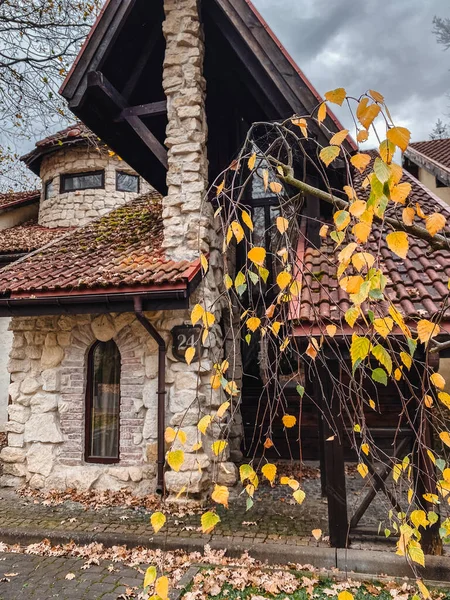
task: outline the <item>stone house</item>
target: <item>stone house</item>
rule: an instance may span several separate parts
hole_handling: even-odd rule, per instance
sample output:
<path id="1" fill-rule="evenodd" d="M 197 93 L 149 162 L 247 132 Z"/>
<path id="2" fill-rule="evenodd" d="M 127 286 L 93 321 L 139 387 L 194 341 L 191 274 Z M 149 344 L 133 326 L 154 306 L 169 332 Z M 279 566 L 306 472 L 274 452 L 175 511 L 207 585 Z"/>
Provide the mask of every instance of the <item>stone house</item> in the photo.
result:
<path id="1" fill-rule="evenodd" d="M 433 193 L 435 194 L 445 202 L 450 205 L 450 139 L 447 138 L 411 143 L 403 155 L 403 166 L 416 178 Z"/>
<path id="2" fill-rule="evenodd" d="M 73 228 L 84 224 L 150 189 L 150 185 L 103 144 L 83 124 L 79 123 L 37 142 L 33 151 L 22 157 L 22 161 L 42 180 L 41 189 L 28 192 L 13 192 L 0 195 L 0 265 L 3 266 L 20 259 L 54 240 Z M 7 368 L 13 334 L 9 331 L 10 319 L 0 319 L 0 334 L 2 341 L 0 352 L 0 428 L 3 429 L 7 420 L 9 375 Z"/>
<path id="3" fill-rule="evenodd" d="M 259 349 L 231 343 L 226 336 L 234 316 L 221 298 L 223 278 L 222 240 L 213 216 L 212 202 L 203 202 L 210 186 L 235 157 L 252 122 L 280 120 L 312 112 L 322 99 L 248 0 L 108 0 L 61 91 L 73 112 L 156 190 L 103 214 L 0 272 L 0 315 L 13 315 L 14 346 L 9 367 L 12 379 L 8 446 L 1 454 L 6 467 L 3 484 L 16 486 L 26 482 L 38 488 L 76 486 L 80 488 L 117 489 L 126 486 L 141 494 L 158 488 L 177 495 L 181 490 L 200 498 L 214 482 L 231 486 L 237 481 L 237 465 L 245 451 L 250 457 L 262 449 L 253 447 L 251 431 L 259 427 L 257 413 L 262 381 Z M 299 262 L 304 265 L 301 297 L 292 316 L 300 349 L 317 330 L 316 313 L 340 326 L 343 339 L 353 333 L 342 318 L 350 302 L 337 285 L 332 246 L 320 248 L 330 257 L 325 268 L 320 261 L 317 219 L 332 220 L 331 210 L 307 196 L 299 225 L 304 236 L 298 246 Z M 389 275 L 389 299 L 409 318 L 433 313 L 444 295 L 441 279 L 450 276 L 448 256 L 443 252 L 424 259 L 423 245 L 416 243 L 406 270 L 395 257 L 385 262 Z M 302 425 L 307 434 L 303 458 L 321 456 L 322 466 L 328 465 L 327 494 L 341 499 L 330 518 L 340 517 L 339 531 L 331 530 L 332 542 L 338 546 L 346 533 L 344 451 L 339 437 L 325 445 L 323 440 L 332 437 L 313 403 L 305 404 Z M 224 390 L 211 390 L 212 366 L 222 359 L 223 340 L 233 352 L 240 373 L 241 396 L 230 398 Z M 272 222 L 280 212 L 278 196 L 257 192 L 245 200 L 256 222 Z M 187 437 L 185 444 L 175 440 L 174 448 L 184 448 L 185 460 L 179 471 L 165 470 L 165 426 L 181 427 Z M 203 346 L 198 345 L 199 330 L 190 325 L 191 310 L 200 299 L 210 307 L 216 319 Z M 390 387 L 377 395 L 381 408 L 390 407 L 380 435 L 395 435 L 392 418 L 399 415 L 396 390 Z M 226 398 L 232 404 L 221 425 L 201 434 L 196 426 L 201 417 L 213 414 Z M 312 124 L 310 134 L 324 146 L 332 134 L 344 128 L 329 109 L 323 128 Z M 410 175 L 415 197 L 426 211 L 449 209 Z M 289 388 L 285 395 L 291 414 L 299 414 L 299 394 Z M 218 457 L 210 449 L 213 440 L 223 436 L 230 443 Z M 210 269 L 203 281 L 198 251 L 208 253 Z M 342 167 L 327 172 L 335 188 L 342 184 Z M 273 432 L 273 441 L 281 448 L 288 437 L 281 427 Z M 183 352 L 190 345 L 198 346 L 196 358 L 188 365 Z M 307 393 L 317 401 L 318 387 L 306 376 Z M 67 226 L 65 215 L 46 216 L 58 226 Z M 328 359 L 339 378 L 343 369 L 334 355 Z M 333 388 L 325 372 L 322 377 L 333 397 Z M 356 148 L 351 139 L 345 149 L 352 153 Z M 313 273 L 325 270 L 320 282 Z"/>

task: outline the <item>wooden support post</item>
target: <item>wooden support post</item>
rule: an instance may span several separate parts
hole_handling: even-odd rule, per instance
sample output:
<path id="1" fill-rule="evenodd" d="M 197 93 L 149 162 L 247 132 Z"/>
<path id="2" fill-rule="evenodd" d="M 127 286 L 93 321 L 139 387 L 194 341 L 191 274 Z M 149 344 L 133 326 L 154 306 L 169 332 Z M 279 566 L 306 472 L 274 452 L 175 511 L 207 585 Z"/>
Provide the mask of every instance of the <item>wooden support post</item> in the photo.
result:
<path id="1" fill-rule="evenodd" d="M 348 523 L 346 489 L 343 441 L 344 430 L 340 410 L 340 404 L 335 382 L 340 380 L 340 366 L 336 358 L 330 358 L 324 366 L 318 365 L 318 374 L 321 384 L 317 386 L 317 393 L 316 397 L 323 414 L 323 429 L 324 459 L 326 475 L 326 493 L 328 501 L 328 515 L 330 542 L 332 547 L 343 548 L 347 546 L 349 528 Z M 334 437 L 329 441 L 325 440 Z"/>
<path id="2" fill-rule="evenodd" d="M 318 442 L 319 448 L 320 475 L 321 483 L 321 496 L 325 498 L 327 494 L 326 487 L 326 479 L 325 454 L 325 441 L 324 432 L 323 415 L 321 410 L 318 410 L 318 432 L 319 438 Z"/>

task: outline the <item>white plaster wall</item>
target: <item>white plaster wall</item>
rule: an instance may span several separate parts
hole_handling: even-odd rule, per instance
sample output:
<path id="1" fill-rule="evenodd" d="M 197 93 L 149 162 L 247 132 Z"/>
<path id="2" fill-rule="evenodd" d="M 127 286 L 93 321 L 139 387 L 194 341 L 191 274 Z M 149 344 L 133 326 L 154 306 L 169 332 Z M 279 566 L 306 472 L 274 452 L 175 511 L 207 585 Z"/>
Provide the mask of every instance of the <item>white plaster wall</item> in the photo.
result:
<path id="1" fill-rule="evenodd" d="M 0 214 L 0 230 L 6 229 L 18 225 L 27 221 L 35 218 L 38 214 L 39 206 L 36 202 L 35 204 L 30 205 L 6 211 Z"/>
<path id="2" fill-rule="evenodd" d="M 13 333 L 8 330 L 10 322 L 10 318 L 0 318 L 0 431 L 4 431 L 6 422 L 8 418 L 8 404 L 10 375 L 8 371 L 7 366 L 12 345 Z"/>
<path id="3" fill-rule="evenodd" d="M 116 171 L 122 171 L 132 174 L 137 174 L 127 164 L 116 156 L 110 156 L 106 150 L 100 150 L 90 146 L 81 146 L 69 148 L 64 148 L 44 158 L 42 162 L 40 173 L 42 181 L 42 191 L 39 212 L 39 224 L 50 228 L 57 227 L 82 226 L 120 206 L 138 196 L 152 190 L 151 186 L 140 176 L 140 193 L 122 192 L 116 190 Z M 62 174 L 82 173 L 97 170 L 105 170 L 105 187 L 101 189 L 89 189 L 70 192 L 60 193 L 60 178 Z M 49 199 L 44 199 L 45 185 L 49 180 L 53 180 L 53 189 Z"/>
<path id="4" fill-rule="evenodd" d="M 450 205 L 450 187 L 436 187 L 436 181 L 435 176 L 430 173 L 426 170 L 422 168 L 419 168 L 419 180 L 429 189 L 440 198 Z"/>

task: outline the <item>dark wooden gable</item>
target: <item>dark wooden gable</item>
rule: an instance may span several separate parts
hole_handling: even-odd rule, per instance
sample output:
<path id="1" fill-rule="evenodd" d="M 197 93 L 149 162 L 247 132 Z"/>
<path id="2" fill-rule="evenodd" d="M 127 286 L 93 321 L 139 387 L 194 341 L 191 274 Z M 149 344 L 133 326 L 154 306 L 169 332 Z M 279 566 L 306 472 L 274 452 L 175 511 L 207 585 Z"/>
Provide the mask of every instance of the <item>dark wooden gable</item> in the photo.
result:
<path id="1" fill-rule="evenodd" d="M 164 143 L 167 120 L 162 78 L 165 43 L 162 31 L 164 17 L 163 0 L 109 0 L 86 42 L 61 91 L 72 111 L 138 172 L 164 194 L 166 190 L 166 171 L 167 159 Z M 318 94 L 293 62 L 248 0 L 208 0 L 201 5 L 206 47 L 205 76 L 207 83 L 207 102 L 206 107 L 209 130 L 208 154 L 211 179 L 217 175 L 238 150 L 251 123 L 286 118 L 294 114 L 310 113 L 320 101 Z M 326 124 L 332 132 L 343 127 L 329 115 Z M 327 143 L 323 129 L 313 132 L 322 143 Z"/>

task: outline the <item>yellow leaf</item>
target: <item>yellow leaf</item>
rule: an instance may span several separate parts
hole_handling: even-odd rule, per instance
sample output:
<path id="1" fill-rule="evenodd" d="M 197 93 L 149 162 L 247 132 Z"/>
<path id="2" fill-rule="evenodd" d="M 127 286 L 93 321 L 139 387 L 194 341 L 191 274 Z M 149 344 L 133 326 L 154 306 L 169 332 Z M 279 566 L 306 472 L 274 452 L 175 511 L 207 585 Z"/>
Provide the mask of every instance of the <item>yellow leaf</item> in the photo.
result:
<path id="1" fill-rule="evenodd" d="M 243 210 L 242 213 L 242 220 L 247 227 L 252 231 L 254 230 L 254 226 L 250 215 L 247 211 Z"/>
<path id="2" fill-rule="evenodd" d="M 347 129 L 345 129 L 336 133 L 335 133 L 329 141 L 330 145 L 333 145 L 340 146 L 347 136 L 349 132 Z"/>
<path id="3" fill-rule="evenodd" d="M 155 566 L 149 566 L 146 571 L 144 579 L 144 585 L 143 583 L 144 588 L 145 588 L 151 585 L 155 582 L 157 575 L 157 570 Z"/>
<path id="4" fill-rule="evenodd" d="M 296 417 L 291 415 L 285 414 L 282 419 L 283 424 L 286 428 L 290 428 L 294 427 L 297 421 Z"/>
<path id="5" fill-rule="evenodd" d="M 367 130 L 363 129 L 363 130 L 358 131 L 357 137 L 357 141 L 360 143 L 367 141 L 369 134 Z"/>
<path id="6" fill-rule="evenodd" d="M 370 163 L 371 159 L 370 155 L 363 153 L 359 153 L 351 157 L 350 161 L 353 166 L 358 169 L 361 173 L 365 170 L 369 163 Z"/>
<path id="7" fill-rule="evenodd" d="M 403 182 L 396 185 L 390 190 L 390 197 L 393 202 L 397 203 L 404 204 L 406 199 L 409 195 L 411 191 L 411 184 L 407 182 Z"/>
<path id="8" fill-rule="evenodd" d="M 334 325 L 327 325 L 326 328 L 327 335 L 332 338 L 334 337 L 337 331 L 337 327 Z"/>
<path id="9" fill-rule="evenodd" d="M 250 157 L 248 161 L 248 167 L 250 171 L 253 171 L 255 167 L 257 155 L 254 152 Z"/>
<path id="10" fill-rule="evenodd" d="M 167 454 L 167 461 L 169 465 L 174 471 L 179 472 L 184 462 L 184 452 L 181 450 L 175 450 L 177 451 L 172 451 Z"/>
<path id="11" fill-rule="evenodd" d="M 437 394 L 439 399 L 449 410 L 450 408 L 450 394 L 449 394 L 445 392 L 441 392 Z"/>
<path id="12" fill-rule="evenodd" d="M 400 231 L 394 231 L 396 232 L 389 233 L 386 237 L 386 241 L 389 248 L 393 253 L 397 255 L 401 258 L 405 259 L 407 256 L 409 245 L 408 235 L 404 232 Z"/>
<path id="13" fill-rule="evenodd" d="M 433 385 L 439 389 L 444 389 L 446 383 L 444 377 L 439 373 L 434 373 L 430 376 L 430 380 L 433 384 Z"/>
<path id="14" fill-rule="evenodd" d="M 289 226 L 289 222 L 286 218 L 279 216 L 281 217 L 277 217 L 276 222 L 277 229 L 278 229 L 281 234 L 284 234 L 287 230 Z"/>
<path id="15" fill-rule="evenodd" d="M 238 243 L 240 243 L 244 237 L 244 231 L 241 225 L 238 221 L 233 221 L 230 226 L 233 233 Z"/>
<path id="16" fill-rule="evenodd" d="M 348 185 L 343 186 L 343 190 L 347 195 L 350 202 L 354 202 L 354 201 L 358 200 L 358 198 L 356 192 L 354 188 Z"/>
<path id="17" fill-rule="evenodd" d="M 444 228 L 446 224 L 446 219 L 442 214 L 438 213 L 434 213 L 426 217 L 425 224 L 427 231 L 433 236 Z"/>
<path id="18" fill-rule="evenodd" d="M 385 367 L 390 376 L 392 372 L 392 360 L 388 352 L 385 348 L 380 345 L 371 348 L 371 352 L 374 357 Z"/>
<path id="19" fill-rule="evenodd" d="M 383 95 L 378 92 L 374 90 L 369 90 L 369 93 L 373 99 L 374 100 L 377 102 L 382 103 L 384 103 L 384 99 Z"/>
<path id="20" fill-rule="evenodd" d="M 282 323 L 277 321 L 273 323 L 271 327 L 272 331 L 276 337 L 278 335 L 281 328 Z"/>
<path id="21" fill-rule="evenodd" d="M 405 225 L 409 226 L 413 225 L 415 214 L 415 209 L 411 207 L 407 207 L 403 209 L 402 214 L 402 218 Z"/>
<path id="22" fill-rule="evenodd" d="M 227 290 L 229 290 L 233 285 L 233 281 L 231 277 L 227 274 L 225 274 L 224 279 L 224 283 Z"/>
<path id="23" fill-rule="evenodd" d="M 358 293 L 361 286 L 364 282 L 364 279 L 359 275 L 351 276 L 342 278 L 339 283 L 340 287 L 348 293 L 353 294 Z"/>
<path id="24" fill-rule="evenodd" d="M 230 381 L 225 387 L 225 391 L 232 396 L 236 396 L 240 393 L 239 392 L 237 385 L 235 381 Z"/>
<path id="25" fill-rule="evenodd" d="M 355 217 L 360 217 L 365 211 L 367 207 L 367 203 L 365 201 L 357 200 L 350 205 L 349 210 L 350 214 Z"/>
<path id="26" fill-rule="evenodd" d="M 168 600 L 169 582 L 168 578 L 166 576 L 162 576 L 157 579 L 155 583 L 155 589 L 156 595 L 160 597 L 161 599 L 162 600 Z"/>
<path id="27" fill-rule="evenodd" d="M 351 308 L 347 310 L 344 316 L 345 319 L 349 326 L 353 328 L 357 320 L 361 313 L 361 311 L 360 307 L 351 307 Z"/>
<path id="28" fill-rule="evenodd" d="M 425 528 L 428 526 L 429 522 L 426 515 L 425 511 L 421 510 L 414 510 L 413 512 L 412 510 L 410 517 L 412 522 L 417 529 L 421 526 Z"/>
<path id="29" fill-rule="evenodd" d="M 360 477 L 365 478 L 368 474 L 368 466 L 363 463 L 359 463 L 357 467 L 358 473 L 362 476 Z"/>
<path id="30" fill-rule="evenodd" d="M 277 275 L 277 283 L 281 290 L 284 290 L 291 282 L 292 278 L 291 274 L 286 271 L 283 271 Z"/>
<path id="31" fill-rule="evenodd" d="M 424 396 L 424 401 L 425 405 L 427 408 L 431 408 L 433 405 L 433 399 L 431 396 L 427 395 Z"/>
<path id="32" fill-rule="evenodd" d="M 341 263 L 348 263 L 353 253 L 356 249 L 357 248 L 357 244 L 353 242 L 343 248 L 339 253 L 338 257 L 338 261 Z"/>
<path id="33" fill-rule="evenodd" d="M 368 239 L 371 232 L 371 225 L 364 222 L 359 222 L 352 228 L 352 232 L 356 239 L 358 243 L 365 243 Z"/>
<path id="34" fill-rule="evenodd" d="M 293 493 L 293 497 L 296 501 L 297 503 L 301 505 L 303 502 L 306 496 L 305 492 L 302 490 L 298 489 Z"/>
<path id="35" fill-rule="evenodd" d="M 256 475 L 256 474 L 253 468 L 248 464 L 242 464 L 239 469 L 240 473 L 240 479 L 243 484 L 247 479 L 249 480 L 253 480 Z"/>
<path id="36" fill-rule="evenodd" d="M 365 97 L 359 103 L 356 111 L 356 115 L 358 119 L 365 129 L 369 129 L 370 126 L 375 118 L 376 118 L 380 111 L 380 107 L 376 104 L 368 105 L 369 101 L 369 98 Z"/>
<path id="37" fill-rule="evenodd" d="M 374 401 L 371 399 L 369 399 L 369 404 L 373 411 L 374 410 L 376 409 L 376 405 Z"/>
<path id="38" fill-rule="evenodd" d="M 346 90 L 343 88 L 336 88 L 336 89 L 326 92 L 324 96 L 328 101 L 339 105 L 341 107 L 346 97 Z"/>
<path id="39" fill-rule="evenodd" d="M 204 415 L 206 416 L 202 417 L 198 423 L 197 427 L 200 432 L 204 435 L 206 434 L 206 431 L 211 423 L 212 419 L 211 415 Z"/>
<path id="40" fill-rule="evenodd" d="M 450 435 L 448 432 L 444 431 L 439 434 L 439 436 L 442 442 L 446 445 L 450 447 Z"/>
<path id="41" fill-rule="evenodd" d="M 400 477 L 402 473 L 402 465 L 400 464 L 396 464 L 393 468 L 393 478 L 394 482 L 397 482 Z"/>
<path id="42" fill-rule="evenodd" d="M 283 186 L 278 182 L 272 182 L 268 185 L 270 189 L 273 193 L 278 194 L 282 193 L 283 190 Z"/>
<path id="43" fill-rule="evenodd" d="M 394 144 L 388 140 L 381 141 L 379 148 L 379 152 L 382 159 L 385 163 L 390 164 L 392 160 L 395 153 L 396 148 Z"/>
<path id="44" fill-rule="evenodd" d="M 248 258 L 255 264 L 261 266 L 263 265 L 266 257 L 266 250 L 262 247 L 253 247 L 248 253 Z"/>
<path id="45" fill-rule="evenodd" d="M 400 352 L 400 358 L 403 363 L 407 368 L 408 370 L 411 368 L 412 364 L 412 359 L 410 355 L 405 352 L 401 351 L 403 352 Z"/>
<path id="46" fill-rule="evenodd" d="M 157 532 L 163 527 L 166 522 L 166 518 L 164 514 L 160 512 L 156 512 L 151 515 L 150 521 L 155 533 L 159 533 Z"/>
<path id="47" fill-rule="evenodd" d="M 417 202 L 416 204 L 416 208 L 417 216 L 420 218 L 425 219 L 426 217 L 426 216 L 423 212 L 419 204 Z"/>
<path id="48" fill-rule="evenodd" d="M 248 319 L 246 324 L 249 330 L 253 332 L 257 330 L 259 327 L 261 323 L 261 321 L 259 318 L 255 317 L 252 317 Z"/>
<path id="49" fill-rule="evenodd" d="M 198 321 L 200 321 L 201 320 L 204 313 L 204 309 L 200 304 L 196 304 L 193 309 L 191 313 L 191 321 L 194 326 Z"/>
<path id="50" fill-rule="evenodd" d="M 313 536 L 318 542 L 321 538 L 322 536 L 322 530 L 320 529 L 315 529 L 311 532 Z"/>
<path id="51" fill-rule="evenodd" d="M 341 231 L 347 227 L 351 220 L 349 212 L 344 210 L 338 210 L 333 216 L 334 221 L 336 226 L 337 231 Z"/>
<path id="52" fill-rule="evenodd" d="M 261 471 L 263 475 L 263 476 L 267 478 L 272 485 L 276 477 L 277 469 L 276 465 L 270 463 L 266 463 L 262 468 Z"/>
<path id="53" fill-rule="evenodd" d="M 215 455 L 218 456 L 224 452 L 228 445 L 228 442 L 224 440 L 216 440 L 211 446 L 212 450 Z"/>
<path id="54" fill-rule="evenodd" d="M 307 123 L 306 119 L 302 118 L 297 118 L 299 119 L 293 119 L 291 120 L 292 124 L 298 126 L 301 130 L 302 133 L 305 138 L 308 138 Z"/>
<path id="55" fill-rule="evenodd" d="M 413 540 L 411 540 L 408 545 L 408 555 L 410 556 L 411 560 L 424 567 L 425 565 L 425 556 L 423 551 L 419 543 Z"/>
<path id="56" fill-rule="evenodd" d="M 429 342 L 429 340 L 436 336 L 440 333 L 440 326 L 427 320 L 423 319 L 417 323 L 417 333 L 420 341 L 425 344 Z"/>
<path id="57" fill-rule="evenodd" d="M 392 162 L 390 165 L 391 172 L 390 183 L 394 185 L 394 184 L 398 184 L 401 180 L 403 175 L 403 170 L 401 166 L 396 163 Z"/>
<path id="58" fill-rule="evenodd" d="M 392 330 L 394 324 L 393 320 L 389 317 L 382 318 L 378 318 L 374 320 L 373 325 L 375 330 L 378 334 L 384 338 L 386 338 Z"/>
<path id="59" fill-rule="evenodd" d="M 268 188 L 269 180 L 269 173 L 268 169 L 264 169 L 262 173 L 264 187 L 264 191 L 266 192 Z"/>
<path id="60" fill-rule="evenodd" d="M 203 323 L 206 328 L 210 328 L 215 322 L 215 316 L 210 312 L 204 311 L 202 318 Z"/>
<path id="61" fill-rule="evenodd" d="M 327 108 L 325 102 L 323 102 L 319 107 L 317 114 L 317 119 L 319 123 L 322 123 L 325 119 L 327 115 Z"/>
<path id="62" fill-rule="evenodd" d="M 222 403 L 217 411 L 216 415 L 219 419 L 223 417 L 225 413 L 231 405 L 229 401 L 225 401 L 227 402 Z"/>
<path id="63" fill-rule="evenodd" d="M 164 438 L 165 436 L 165 441 L 169 444 L 173 442 L 176 438 L 176 432 L 173 428 L 169 427 L 168 427 L 165 432 Z"/>
<path id="64" fill-rule="evenodd" d="M 196 352 L 196 348 L 192 347 L 190 347 L 186 349 L 185 354 L 185 359 L 187 364 L 190 365 L 192 361 L 195 356 Z"/>
<path id="65" fill-rule="evenodd" d="M 368 444 L 365 443 L 361 445 L 361 449 L 364 453 L 364 454 L 368 455 L 370 451 L 370 448 Z"/>
<path id="66" fill-rule="evenodd" d="M 208 261 L 204 254 L 201 254 L 200 256 L 200 260 L 202 268 L 205 274 L 207 273 L 208 269 Z"/>
<path id="67" fill-rule="evenodd" d="M 407 149 L 411 135 L 409 130 L 405 128 L 401 127 L 394 127 L 388 130 L 387 135 L 388 140 L 397 146 L 403 151 Z"/>
<path id="68" fill-rule="evenodd" d="M 319 236 L 322 238 L 326 238 L 328 230 L 329 230 L 329 226 L 327 225 L 322 225 L 322 226 L 319 231 Z"/>
<path id="69" fill-rule="evenodd" d="M 429 591 L 421 579 L 417 580 L 417 585 L 421 594 L 422 594 L 423 598 L 423 600 L 432 600 L 432 597 Z"/>
<path id="70" fill-rule="evenodd" d="M 322 161 L 327 166 L 328 166 L 337 158 L 340 153 L 340 148 L 337 146 L 327 146 L 329 147 L 324 147 L 320 152 L 319 156 Z"/>
<path id="71" fill-rule="evenodd" d="M 402 377 L 402 367 L 400 368 L 396 368 L 394 372 L 394 377 L 396 381 L 400 381 Z"/>
<path id="72" fill-rule="evenodd" d="M 437 504 L 439 503 L 439 499 L 437 495 L 435 494 L 429 493 L 425 493 L 427 494 L 423 494 L 423 498 L 428 502 L 432 503 L 433 504 Z"/>
<path id="73" fill-rule="evenodd" d="M 341 592 L 340 592 L 338 596 L 338 600 L 354 600 L 354 598 L 352 594 L 346 590 Z"/>
<path id="74" fill-rule="evenodd" d="M 217 186 L 216 192 L 216 196 L 219 196 L 221 194 L 224 189 L 225 183 L 225 179 L 224 182 L 223 180 L 219 186 Z"/>
<path id="75" fill-rule="evenodd" d="M 353 334 L 352 338 L 352 342 L 350 348 L 350 354 L 353 366 L 358 360 L 362 361 L 368 356 L 370 349 L 370 343 L 369 339 Z"/>
<path id="76" fill-rule="evenodd" d="M 229 491 L 226 486 L 221 486 L 216 484 L 213 491 L 211 495 L 212 500 L 217 503 L 222 505 L 228 508 Z"/>

